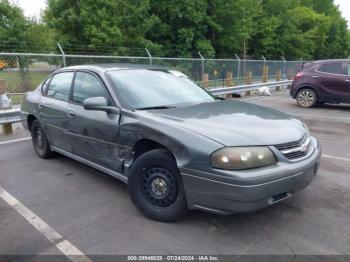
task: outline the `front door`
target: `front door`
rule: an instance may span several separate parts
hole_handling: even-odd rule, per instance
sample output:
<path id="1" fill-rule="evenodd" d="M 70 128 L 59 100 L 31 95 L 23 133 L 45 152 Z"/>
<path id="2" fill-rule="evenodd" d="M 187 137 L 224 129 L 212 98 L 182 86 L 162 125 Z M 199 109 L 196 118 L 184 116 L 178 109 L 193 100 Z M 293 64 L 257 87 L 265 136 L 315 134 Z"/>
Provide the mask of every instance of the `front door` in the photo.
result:
<path id="1" fill-rule="evenodd" d="M 83 101 L 88 98 L 95 97 L 105 97 L 110 106 L 114 106 L 112 99 L 102 81 L 98 76 L 90 72 L 82 71 L 78 71 L 75 77 L 72 94 L 67 113 L 69 117 L 69 129 L 68 131 L 72 145 L 73 154 L 112 170 L 119 172 L 121 171 L 122 164 L 119 160 L 118 155 L 118 147 L 117 145 L 119 133 L 119 124 L 120 114 L 107 113 L 103 111 L 90 111 L 83 109 Z"/>
<path id="2" fill-rule="evenodd" d="M 74 73 L 73 71 L 69 71 L 55 74 L 49 81 L 46 85 L 44 90 L 44 94 L 41 98 L 39 103 L 40 117 L 41 120 L 44 125 L 44 128 L 46 132 L 51 145 L 57 147 L 66 151 L 70 152 L 71 149 L 66 132 L 68 124 L 68 119 L 66 113 L 68 106 L 68 100 L 70 91 L 72 84 Z"/>

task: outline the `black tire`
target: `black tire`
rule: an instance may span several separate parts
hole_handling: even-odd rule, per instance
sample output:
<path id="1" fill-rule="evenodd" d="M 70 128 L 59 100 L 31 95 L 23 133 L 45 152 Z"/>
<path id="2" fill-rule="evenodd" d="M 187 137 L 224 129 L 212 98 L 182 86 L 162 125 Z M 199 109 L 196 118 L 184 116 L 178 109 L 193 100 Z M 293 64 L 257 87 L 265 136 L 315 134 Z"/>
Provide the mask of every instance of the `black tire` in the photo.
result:
<path id="1" fill-rule="evenodd" d="M 306 108 L 310 108 L 315 106 L 318 102 L 318 97 L 315 91 L 309 88 L 304 88 L 300 90 L 299 90 L 296 97 L 297 102 L 300 107 Z"/>
<path id="2" fill-rule="evenodd" d="M 44 159 L 52 157 L 54 154 L 51 150 L 50 145 L 44 130 L 40 124 L 38 120 L 34 120 L 31 125 L 31 132 L 32 140 L 35 151 L 38 156 Z"/>
<path id="3" fill-rule="evenodd" d="M 185 193 L 181 177 L 177 167 L 176 162 L 167 150 L 161 149 L 156 149 L 146 153 L 137 158 L 131 167 L 128 179 L 128 189 L 131 199 L 134 204 L 145 216 L 154 220 L 165 222 L 170 222 L 177 221 L 188 212 Z"/>

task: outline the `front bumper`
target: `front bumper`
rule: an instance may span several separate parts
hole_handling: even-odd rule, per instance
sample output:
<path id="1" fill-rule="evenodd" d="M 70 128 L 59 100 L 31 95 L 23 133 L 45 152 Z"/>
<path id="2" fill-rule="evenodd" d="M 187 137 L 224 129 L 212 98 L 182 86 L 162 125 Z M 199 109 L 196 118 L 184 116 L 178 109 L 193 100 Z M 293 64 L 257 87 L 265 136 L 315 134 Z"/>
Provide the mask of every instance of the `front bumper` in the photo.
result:
<path id="1" fill-rule="evenodd" d="M 189 209 L 199 209 L 215 213 L 224 214 L 230 214 L 242 212 L 248 212 L 267 207 L 288 198 L 309 185 L 317 173 L 321 156 L 321 150 L 316 140 L 317 145 L 313 153 L 308 158 L 298 162 L 290 163 L 283 163 L 278 167 L 269 167 L 269 168 L 247 171 L 249 174 L 249 179 L 242 180 L 235 177 L 227 178 L 221 178 L 218 174 L 188 169 L 182 169 L 181 171 Z"/>

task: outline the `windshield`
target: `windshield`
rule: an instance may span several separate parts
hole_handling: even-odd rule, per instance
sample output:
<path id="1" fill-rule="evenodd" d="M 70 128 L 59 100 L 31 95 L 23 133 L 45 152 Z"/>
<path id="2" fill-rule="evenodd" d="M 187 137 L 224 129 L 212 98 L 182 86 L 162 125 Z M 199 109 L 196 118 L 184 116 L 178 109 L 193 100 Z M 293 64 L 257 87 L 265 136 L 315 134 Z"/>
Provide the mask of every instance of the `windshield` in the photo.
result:
<path id="1" fill-rule="evenodd" d="M 107 73 L 108 77 L 112 83 L 112 85 L 120 101 L 124 107 L 130 107 L 134 109 L 161 108 L 168 108 L 214 101 L 215 99 L 209 94 L 186 77 L 184 77 L 171 71 L 150 70 L 144 69 L 138 69 L 136 70 L 127 70 L 111 71 Z"/>

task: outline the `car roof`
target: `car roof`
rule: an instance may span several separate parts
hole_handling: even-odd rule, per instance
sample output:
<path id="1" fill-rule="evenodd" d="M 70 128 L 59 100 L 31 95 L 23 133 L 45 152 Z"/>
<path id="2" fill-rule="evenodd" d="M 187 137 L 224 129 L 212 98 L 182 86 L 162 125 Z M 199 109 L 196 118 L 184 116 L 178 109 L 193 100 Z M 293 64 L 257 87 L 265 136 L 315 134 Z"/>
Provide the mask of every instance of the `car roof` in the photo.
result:
<path id="1" fill-rule="evenodd" d="M 348 59 L 330 59 L 326 60 L 318 60 L 311 63 L 319 64 L 324 63 L 344 62 L 350 62 L 350 60 Z"/>
<path id="2" fill-rule="evenodd" d="M 60 69 L 59 71 L 69 70 L 88 70 L 102 72 L 120 70 L 134 70 L 138 69 L 157 70 L 169 70 L 169 68 L 162 66 L 156 66 L 144 64 L 128 64 L 116 63 L 113 63 L 109 64 L 101 64 L 81 65 L 71 66 Z"/>

